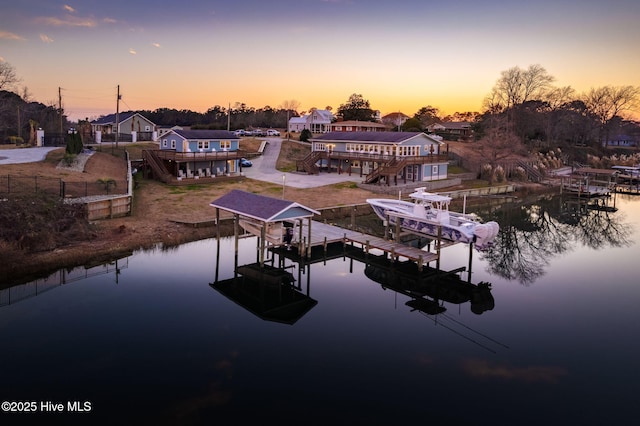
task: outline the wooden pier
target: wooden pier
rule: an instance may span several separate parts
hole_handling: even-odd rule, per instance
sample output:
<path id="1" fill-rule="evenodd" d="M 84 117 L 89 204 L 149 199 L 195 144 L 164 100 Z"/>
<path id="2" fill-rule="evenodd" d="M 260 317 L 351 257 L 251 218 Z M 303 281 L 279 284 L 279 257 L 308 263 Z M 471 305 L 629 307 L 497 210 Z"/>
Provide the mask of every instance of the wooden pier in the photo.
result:
<path id="1" fill-rule="evenodd" d="M 389 241 L 382 238 L 346 229 L 316 221 L 312 221 L 311 226 L 310 241 L 303 241 L 303 250 L 299 250 L 304 253 L 304 247 L 309 247 L 325 246 L 331 243 L 341 242 L 345 244 L 351 243 L 360 245 L 365 252 L 375 249 L 380 250 L 390 255 L 392 259 L 403 257 L 413 261 L 417 262 L 419 267 L 430 262 L 439 260 L 439 253 L 428 252 L 418 248 L 409 246 L 400 242 Z M 308 231 L 307 224 L 303 223 L 303 228 L 302 235 L 309 235 Z"/>

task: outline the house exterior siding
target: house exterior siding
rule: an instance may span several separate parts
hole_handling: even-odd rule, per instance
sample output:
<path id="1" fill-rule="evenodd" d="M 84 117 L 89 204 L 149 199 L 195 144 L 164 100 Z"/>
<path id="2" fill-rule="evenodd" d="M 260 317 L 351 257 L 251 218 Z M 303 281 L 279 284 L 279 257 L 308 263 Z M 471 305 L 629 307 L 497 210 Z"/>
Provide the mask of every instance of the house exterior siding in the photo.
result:
<path id="1" fill-rule="evenodd" d="M 421 132 L 333 132 L 311 139 L 312 151 L 327 152 L 328 158 L 321 161 L 320 166 L 329 170 L 333 168 L 340 170 L 346 169 L 350 171 L 356 170 L 364 174 L 370 174 L 377 166 L 386 162 L 399 161 L 406 166 L 398 172 L 398 176 L 406 180 L 417 181 L 425 181 L 445 179 L 448 177 L 448 159 L 442 152 L 443 143 Z"/>
<path id="2" fill-rule="evenodd" d="M 184 176 L 191 177 L 191 174 L 208 172 L 207 175 L 218 175 L 234 173 L 240 169 L 239 158 L 236 152 L 240 150 L 239 139 L 233 132 L 217 130 L 172 130 L 160 137 L 160 151 L 181 154 L 179 163 L 176 171 L 179 177 Z"/>

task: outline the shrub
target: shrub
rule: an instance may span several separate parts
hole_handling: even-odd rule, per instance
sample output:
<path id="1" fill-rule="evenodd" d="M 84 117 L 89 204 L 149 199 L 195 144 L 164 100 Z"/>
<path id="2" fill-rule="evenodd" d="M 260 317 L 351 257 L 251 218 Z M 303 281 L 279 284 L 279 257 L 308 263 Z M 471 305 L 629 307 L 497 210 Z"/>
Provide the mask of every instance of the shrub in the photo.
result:
<path id="1" fill-rule="evenodd" d="M 520 166 L 517 166 L 513 171 L 511 177 L 512 180 L 517 181 L 527 181 L 528 179 L 527 173 L 526 173 L 525 169 Z"/>
<path id="2" fill-rule="evenodd" d="M 310 130 L 308 129 L 303 129 L 300 135 L 300 136 L 299 140 L 303 142 L 308 142 L 308 141 L 312 136 L 312 134 Z"/>
<path id="3" fill-rule="evenodd" d="M 493 171 L 493 167 L 489 164 L 484 164 L 481 170 L 480 179 L 489 180 L 491 179 Z"/>
<path id="4" fill-rule="evenodd" d="M 0 200 L 0 241 L 4 241 L 4 248 L 13 248 L 27 253 L 40 251 L 51 250 L 66 244 L 72 240 L 81 239 L 86 240 L 90 233 L 89 224 L 85 216 L 84 205 L 64 203 L 60 198 L 43 193 L 32 193 L 34 194 L 11 195 Z"/>
<path id="5" fill-rule="evenodd" d="M 66 142 L 66 152 L 70 154 L 74 154 L 76 155 L 82 152 L 83 148 L 83 145 L 81 137 L 77 132 L 72 132 L 67 134 L 65 138 Z"/>

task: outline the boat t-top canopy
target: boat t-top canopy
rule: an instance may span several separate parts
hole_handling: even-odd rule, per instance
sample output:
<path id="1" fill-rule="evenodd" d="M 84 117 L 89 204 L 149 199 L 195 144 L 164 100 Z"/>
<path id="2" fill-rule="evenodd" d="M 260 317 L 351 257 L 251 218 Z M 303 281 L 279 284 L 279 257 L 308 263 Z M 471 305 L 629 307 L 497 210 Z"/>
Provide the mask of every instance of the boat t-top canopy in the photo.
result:
<path id="1" fill-rule="evenodd" d="M 445 204 L 451 202 L 452 198 L 448 196 L 427 192 L 425 186 L 420 188 L 416 188 L 416 191 L 410 194 L 410 197 L 416 200 L 419 200 L 424 202 L 443 203 Z"/>
<path id="2" fill-rule="evenodd" d="M 239 190 L 233 190 L 211 202 L 210 206 L 224 210 L 243 216 L 267 223 L 271 222 L 292 221 L 297 219 L 310 218 L 321 213 L 317 211 L 295 202 L 260 195 Z"/>

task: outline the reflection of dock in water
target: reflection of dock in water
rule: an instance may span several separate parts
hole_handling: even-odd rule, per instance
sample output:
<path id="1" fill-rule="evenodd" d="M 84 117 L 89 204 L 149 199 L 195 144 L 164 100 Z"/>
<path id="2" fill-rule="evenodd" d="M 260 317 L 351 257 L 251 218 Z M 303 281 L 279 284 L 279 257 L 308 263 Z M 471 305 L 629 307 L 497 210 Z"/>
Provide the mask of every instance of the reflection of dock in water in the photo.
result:
<path id="1" fill-rule="evenodd" d="M 262 266 L 258 263 L 239 266 L 235 269 L 238 275 L 233 278 L 214 282 L 210 286 L 229 299 L 260 318 L 264 320 L 290 324 L 294 324 L 317 304 L 316 300 L 301 292 L 301 288 L 294 285 L 295 281 L 294 275 L 284 269 L 275 267 L 267 264 Z"/>

